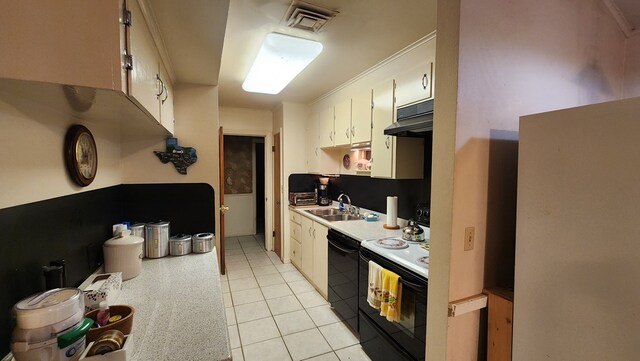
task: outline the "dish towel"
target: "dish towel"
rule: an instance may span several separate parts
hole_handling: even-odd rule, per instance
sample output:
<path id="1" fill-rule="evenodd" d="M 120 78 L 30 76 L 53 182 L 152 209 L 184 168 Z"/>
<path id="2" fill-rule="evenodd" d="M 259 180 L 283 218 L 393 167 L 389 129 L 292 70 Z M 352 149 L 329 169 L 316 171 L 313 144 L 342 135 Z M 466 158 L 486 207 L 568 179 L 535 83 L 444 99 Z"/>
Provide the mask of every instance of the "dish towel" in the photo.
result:
<path id="1" fill-rule="evenodd" d="M 382 299 L 380 309 L 380 316 L 386 316 L 387 321 L 399 322 L 401 313 L 400 307 L 401 307 L 402 286 L 399 275 L 383 268 L 381 272 L 382 294 Z"/>
<path id="2" fill-rule="evenodd" d="M 368 265 L 369 269 L 368 274 L 368 284 L 367 301 L 371 307 L 380 310 L 382 299 L 382 280 L 381 275 L 383 268 L 374 262 L 369 260 Z"/>

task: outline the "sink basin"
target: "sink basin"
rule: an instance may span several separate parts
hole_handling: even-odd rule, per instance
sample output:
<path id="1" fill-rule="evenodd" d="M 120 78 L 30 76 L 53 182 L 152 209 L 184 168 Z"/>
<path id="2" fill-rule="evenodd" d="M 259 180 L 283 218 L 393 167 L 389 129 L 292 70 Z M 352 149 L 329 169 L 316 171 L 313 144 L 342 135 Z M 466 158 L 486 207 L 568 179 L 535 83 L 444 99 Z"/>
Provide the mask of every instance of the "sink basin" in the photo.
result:
<path id="1" fill-rule="evenodd" d="M 339 215 L 341 215 L 345 213 L 337 208 L 329 208 L 327 209 L 321 209 L 307 210 L 305 211 L 309 213 L 318 216 Z"/>
<path id="2" fill-rule="evenodd" d="M 362 218 L 363 217 L 354 215 L 348 214 L 336 214 L 332 215 L 327 215 L 319 216 L 322 218 L 330 222 L 339 221 L 358 220 L 362 220 Z"/>
<path id="3" fill-rule="evenodd" d="M 326 209 L 321 209 L 305 210 L 309 213 L 322 218 L 330 222 L 339 221 L 355 220 L 359 220 L 364 219 L 360 216 L 352 215 L 340 210 L 337 208 L 330 208 Z"/>

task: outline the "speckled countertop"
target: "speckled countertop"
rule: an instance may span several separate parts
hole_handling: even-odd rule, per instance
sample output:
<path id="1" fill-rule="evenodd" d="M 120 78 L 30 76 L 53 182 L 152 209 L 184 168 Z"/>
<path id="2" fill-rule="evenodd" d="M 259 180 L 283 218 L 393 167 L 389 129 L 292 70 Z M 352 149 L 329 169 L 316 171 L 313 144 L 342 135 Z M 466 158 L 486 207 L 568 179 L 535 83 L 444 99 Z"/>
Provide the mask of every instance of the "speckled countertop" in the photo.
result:
<path id="1" fill-rule="evenodd" d="M 132 305 L 135 309 L 132 333 L 134 337 L 134 353 L 131 361 L 216 360 L 231 360 L 231 351 L 215 247 L 212 252 L 201 254 L 192 253 L 184 256 L 142 260 L 142 272 L 135 278 L 122 282 L 122 292 L 115 303 Z M 10 353 L 1 361 L 15 361 Z M 101 273 L 100 269 L 93 274 Z"/>
<path id="2" fill-rule="evenodd" d="M 212 252 L 203 254 L 189 254 L 184 256 L 142 260 L 142 273 L 136 278 L 123 282 L 122 292 L 116 303 L 132 305 L 136 309 L 133 330 L 135 350 L 132 360 L 142 361 L 157 360 L 231 360 L 231 352 L 215 247 Z"/>

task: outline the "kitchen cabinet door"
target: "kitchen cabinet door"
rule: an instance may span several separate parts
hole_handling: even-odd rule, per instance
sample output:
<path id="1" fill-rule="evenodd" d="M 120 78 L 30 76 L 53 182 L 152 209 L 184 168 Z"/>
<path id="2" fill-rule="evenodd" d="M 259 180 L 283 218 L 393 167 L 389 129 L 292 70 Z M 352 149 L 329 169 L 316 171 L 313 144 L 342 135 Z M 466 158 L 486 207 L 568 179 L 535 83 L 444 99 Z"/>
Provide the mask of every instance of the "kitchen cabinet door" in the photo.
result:
<path id="1" fill-rule="evenodd" d="M 127 4 L 128 9 L 131 13 L 131 24 L 128 28 L 129 46 L 129 53 L 132 57 L 132 68 L 129 73 L 128 90 L 128 95 L 151 115 L 156 121 L 160 122 L 160 104 L 159 97 L 162 92 L 161 82 L 159 78 L 159 70 L 160 58 L 155 46 L 154 42 L 141 10 L 137 1 L 128 1 Z"/>
<path id="2" fill-rule="evenodd" d="M 371 176 L 381 178 L 392 178 L 393 153 L 395 137 L 384 135 L 384 129 L 393 123 L 394 113 L 394 88 L 395 84 L 393 80 L 389 80 L 377 85 L 373 88 L 372 131 L 372 135 L 371 154 L 372 158 L 371 167 Z"/>
<path id="3" fill-rule="evenodd" d="M 301 221 L 302 228 L 301 241 L 301 271 L 307 278 L 312 279 L 313 277 L 313 270 L 314 256 L 313 252 L 314 236 L 315 229 L 314 228 L 314 222 L 310 219 L 302 216 Z"/>
<path id="4" fill-rule="evenodd" d="M 334 147 L 334 119 L 334 107 L 329 107 L 322 110 L 319 115 L 319 145 L 321 148 Z"/>
<path id="5" fill-rule="evenodd" d="M 328 227 L 315 222 L 314 227 L 313 260 L 313 282 L 322 295 L 326 298 L 328 297 L 328 245 L 327 241 Z"/>
<path id="6" fill-rule="evenodd" d="M 388 81 L 374 87 L 374 95 L 373 122 L 371 152 L 372 159 L 371 166 L 371 176 L 375 178 L 408 179 L 422 179 L 424 167 L 424 138 L 397 137 L 384 135 L 384 129 L 393 123 L 395 117 L 394 94 L 394 81 Z"/>
<path id="7" fill-rule="evenodd" d="M 291 263 L 299 269 L 301 269 L 301 244 L 296 240 L 292 238 L 290 238 L 290 255 Z"/>
<path id="8" fill-rule="evenodd" d="M 372 118 L 372 89 L 352 97 L 351 142 L 353 144 L 367 142 L 371 142 Z"/>
<path id="9" fill-rule="evenodd" d="M 396 80 L 396 106 L 399 107 L 425 100 L 433 98 L 434 94 L 433 76 L 435 69 L 435 38 L 425 44 L 424 50 L 421 50 L 422 54 L 422 61 L 397 75 Z"/>
<path id="10" fill-rule="evenodd" d="M 335 143 L 334 143 L 336 147 L 343 146 L 349 146 L 351 143 L 351 98 L 339 102 L 335 106 Z"/>
<path id="11" fill-rule="evenodd" d="M 175 119 L 174 118 L 174 106 L 173 102 L 174 98 L 173 89 L 171 81 L 165 68 L 161 62 L 160 65 L 160 77 L 162 89 L 162 92 L 158 98 L 160 109 L 160 120 L 163 127 L 173 134 L 174 134 Z"/>

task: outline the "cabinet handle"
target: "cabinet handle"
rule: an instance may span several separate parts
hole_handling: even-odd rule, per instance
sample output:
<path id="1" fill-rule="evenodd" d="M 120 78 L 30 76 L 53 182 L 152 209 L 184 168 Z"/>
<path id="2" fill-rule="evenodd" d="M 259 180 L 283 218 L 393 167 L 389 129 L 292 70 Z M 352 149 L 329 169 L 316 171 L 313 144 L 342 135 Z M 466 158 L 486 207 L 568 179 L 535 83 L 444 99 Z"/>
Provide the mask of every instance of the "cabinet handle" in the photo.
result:
<path id="1" fill-rule="evenodd" d="M 316 236 L 316 231 L 314 227 L 313 232 L 313 237 L 315 240 Z"/>
<path id="2" fill-rule="evenodd" d="M 161 102 L 163 105 L 165 102 L 168 98 L 168 90 L 164 84 L 163 85 L 165 96 Z"/>
<path id="3" fill-rule="evenodd" d="M 315 154 L 317 158 L 318 155 L 318 147 L 315 148 Z"/>
<path id="4" fill-rule="evenodd" d="M 390 137 L 386 137 L 385 144 L 387 149 L 391 148 L 390 147 Z"/>
<path id="5" fill-rule="evenodd" d="M 424 90 L 428 89 L 427 88 L 428 82 L 428 80 L 426 72 L 423 76 L 422 81 L 422 85 Z"/>
<path id="6" fill-rule="evenodd" d="M 330 131 L 329 137 L 332 142 L 333 140 L 333 131 Z"/>
<path id="7" fill-rule="evenodd" d="M 345 132 L 345 135 L 347 139 L 349 138 L 349 134 L 350 134 L 349 128 L 347 128 Z"/>
<path id="8" fill-rule="evenodd" d="M 355 126 L 352 126 L 351 129 L 351 134 L 353 138 L 355 135 Z"/>
<path id="9" fill-rule="evenodd" d="M 310 226 L 309 231 L 309 235 L 312 236 L 312 229 Z"/>
<path id="10" fill-rule="evenodd" d="M 158 93 L 155 95 L 159 98 L 164 92 L 164 88 L 165 89 L 164 83 L 157 73 L 156 78 L 160 83 L 160 89 Z"/>

